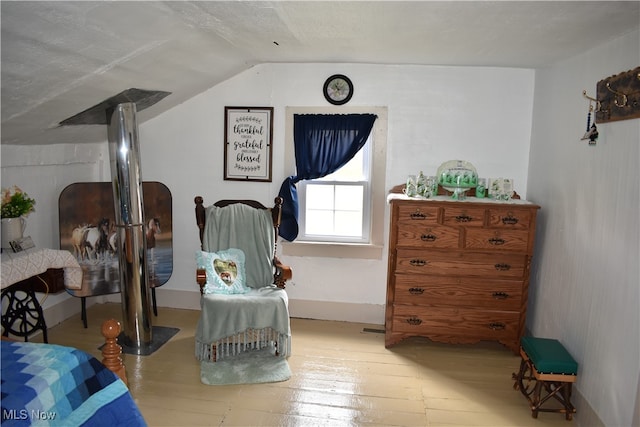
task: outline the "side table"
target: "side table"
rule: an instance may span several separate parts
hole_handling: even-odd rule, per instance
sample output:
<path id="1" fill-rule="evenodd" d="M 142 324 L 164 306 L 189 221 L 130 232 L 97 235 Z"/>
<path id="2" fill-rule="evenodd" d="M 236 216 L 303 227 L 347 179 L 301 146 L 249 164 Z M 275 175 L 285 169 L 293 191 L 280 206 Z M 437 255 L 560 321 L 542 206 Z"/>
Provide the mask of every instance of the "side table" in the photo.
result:
<path id="1" fill-rule="evenodd" d="M 10 334 L 21 337 L 27 341 L 29 336 L 40 329 L 43 334 L 43 342 L 48 342 L 46 321 L 41 306 L 36 297 L 35 292 L 55 293 L 64 289 L 65 285 L 74 288 L 80 288 L 82 280 L 82 271 L 77 261 L 70 252 L 58 250 L 33 248 L 17 253 L 3 252 L 0 279 L 2 305 L 6 308 L 1 318 L 1 322 L 3 330 L 2 335 L 6 336 Z"/>

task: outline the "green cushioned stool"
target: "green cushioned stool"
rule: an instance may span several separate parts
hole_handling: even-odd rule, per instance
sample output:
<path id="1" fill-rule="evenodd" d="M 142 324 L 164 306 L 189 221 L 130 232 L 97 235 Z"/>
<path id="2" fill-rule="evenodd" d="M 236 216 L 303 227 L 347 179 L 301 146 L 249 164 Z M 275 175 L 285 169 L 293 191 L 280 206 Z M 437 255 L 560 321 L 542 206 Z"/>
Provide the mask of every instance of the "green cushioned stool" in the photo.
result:
<path id="1" fill-rule="evenodd" d="M 520 353 L 522 358 L 519 373 L 511 375 L 515 381 L 514 389 L 519 389 L 529 402 L 532 412 L 532 417 L 537 418 L 539 412 L 553 412 L 564 413 L 567 420 L 571 420 L 576 411 L 570 401 L 572 390 L 572 384 L 576 381 L 578 368 L 578 364 L 560 342 L 554 339 L 540 338 L 528 336 L 521 339 Z M 560 403 L 562 408 L 541 408 L 551 398 Z M 546 394 L 541 396 L 543 388 Z"/>

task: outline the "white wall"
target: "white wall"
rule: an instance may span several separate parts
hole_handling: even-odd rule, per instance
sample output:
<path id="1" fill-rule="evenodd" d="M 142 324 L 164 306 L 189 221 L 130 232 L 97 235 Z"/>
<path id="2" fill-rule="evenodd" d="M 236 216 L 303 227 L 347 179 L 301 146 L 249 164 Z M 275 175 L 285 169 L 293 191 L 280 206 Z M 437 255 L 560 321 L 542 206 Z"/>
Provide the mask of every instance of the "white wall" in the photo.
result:
<path id="1" fill-rule="evenodd" d="M 160 181 L 169 187 L 173 197 L 174 267 L 172 277 L 158 292 L 159 304 L 197 309 L 199 297 L 194 280 L 194 252 L 199 245 L 193 211 L 193 196 L 202 194 L 207 202 L 230 197 L 254 198 L 268 204 L 273 201 L 285 176 L 295 173 L 293 165 L 284 165 L 284 111 L 286 106 L 328 106 L 321 91 L 325 78 L 334 73 L 345 73 L 354 81 L 355 93 L 348 106 L 387 106 L 389 114 L 387 168 L 385 172 L 388 188 L 403 182 L 408 173 L 434 173 L 440 163 L 450 159 L 465 159 L 474 163 L 482 177 L 514 177 L 517 191 L 525 197 L 533 94 L 534 74 L 533 70 L 464 67 L 386 66 L 354 64 L 263 64 L 240 74 L 152 120 L 140 125 L 142 175 L 145 181 Z M 105 143 L 22 148 L 2 145 L 2 183 L 20 185 L 37 200 L 37 211 L 29 217 L 28 231 L 39 246 L 58 247 L 58 197 L 63 188 L 74 182 L 108 181 L 110 174 L 105 129 Z M 288 288 L 293 312 L 299 316 L 383 323 L 386 283 L 386 249 L 381 259 L 373 260 L 282 257 L 294 270 L 294 283 Z M 223 123 L 225 106 L 274 106 L 273 183 L 223 181 Z"/>
<path id="2" fill-rule="evenodd" d="M 528 189 L 529 199 L 541 205 L 530 295 L 528 326 L 536 336 L 559 338 L 581 365 L 576 388 L 606 426 L 623 426 L 640 425 L 638 391 L 640 384 L 640 276 L 639 272 L 640 164 L 640 119 L 634 119 L 597 125 L 600 135 L 594 147 L 580 140 L 586 129 L 588 102 L 581 94 L 584 89 L 592 97 L 596 96 L 596 83 L 605 78 L 637 67 L 640 62 L 640 35 L 637 31 L 546 69 L 537 70 Z M 579 425 L 597 425 L 597 419 L 592 419 L 578 406 Z"/>
<path id="3" fill-rule="evenodd" d="M 106 144 L 63 144 L 47 146 L 32 146 L 24 147 L 1 144 L 1 184 L 3 188 L 16 185 L 36 200 L 35 211 L 28 216 L 25 236 L 31 236 L 37 247 L 59 248 L 59 231 L 58 198 L 65 187 L 75 182 L 88 182 L 109 180 L 110 170 L 108 150 Z M 43 306 L 45 310 L 66 301 L 65 305 L 54 310 L 56 315 L 46 316 L 49 327 L 69 317 L 68 309 L 80 310 L 80 300 L 72 301 L 73 297 L 64 292 L 59 294 L 47 296 Z"/>
<path id="4" fill-rule="evenodd" d="M 286 106 L 328 106 L 322 95 L 322 86 L 327 76 L 338 72 L 348 75 L 355 85 L 354 95 L 348 106 L 388 106 L 388 133 L 387 189 L 405 181 L 407 173 L 416 173 L 420 170 L 434 174 L 440 163 L 452 159 L 467 159 L 476 166 L 481 176 L 501 176 L 514 178 L 517 191 L 524 195 L 526 188 L 534 77 L 533 70 L 488 68 L 360 65 L 351 64 L 264 64 L 242 73 L 141 126 L 142 168 L 144 179 L 161 181 L 172 191 L 174 205 L 174 270 L 170 281 L 159 290 L 188 290 L 195 294 L 193 253 L 199 245 L 193 211 L 194 195 L 202 195 L 209 204 L 220 198 L 255 198 L 267 204 L 272 202 L 284 177 L 294 173 L 293 165 L 284 165 L 284 112 Z M 384 323 L 387 260 L 386 251 L 380 260 L 281 257 L 294 268 L 294 283 L 288 287 L 293 312 L 300 316 L 317 317 L 319 311 L 335 308 L 330 318 Z M 274 151 L 272 184 L 223 181 L 223 123 L 225 106 L 274 106 Z M 321 305 L 321 309 L 311 310 L 312 305 Z M 184 305 L 196 304 L 196 297 Z M 311 306 L 297 301 L 312 301 Z"/>
<path id="5" fill-rule="evenodd" d="M 386 172 L 387 188 L 403 182 L 409 173 L 434 173 L 441 162 L 452 159 L 463 159 L 473 162 L 482 177 L 513 177 L 517 192 L 526 197 L 528 157 L 533 104 L 534 74 L 532 70 L 495 68 L 367 65 L 359 64 L 263 64 L 240 74 L 152 120 L 140 125 L 142 175 L 145 181 L 159 181 L 167 185 L 173 196 L 173 238 L 174 260 L 172 277 L 158 292 L 158 304 L 198 309 L 199 296 L 194 280 L 194 252 L 199 245 L 193 210 L 194 195 L 202 195 L 207 203 L 230 197 L 253 198 L 268 204 L 273 201 L 285 176 L 295 173 L 293 165 L 284 165 L 284 112 L 286 106 L 329 106 L 322 94 L 322 85 L 329 75 L 342 72 L 351 78 L 355 87 L 354 95 L 348 106 L 386 106 L 388 110 L 388 147 Z M 281 257 L 294 268 L 294 283 L 288 288 L 295 315 L 383 324 L 386 283 L 386 247 L 380 260 Z M 62 189 L 72 182 L 108 181 L 110 173 L 105 129 L 105 143 L 22 148 L 2 145 L 2 184 L 19 184 L 37 200 L 37 212 L 30 215 L 28 232 L 38 245 L 58 247 L 57 199 Z M 225 106 L 274 106 L 273 183 L 223 181 L 223 123 Z"/>

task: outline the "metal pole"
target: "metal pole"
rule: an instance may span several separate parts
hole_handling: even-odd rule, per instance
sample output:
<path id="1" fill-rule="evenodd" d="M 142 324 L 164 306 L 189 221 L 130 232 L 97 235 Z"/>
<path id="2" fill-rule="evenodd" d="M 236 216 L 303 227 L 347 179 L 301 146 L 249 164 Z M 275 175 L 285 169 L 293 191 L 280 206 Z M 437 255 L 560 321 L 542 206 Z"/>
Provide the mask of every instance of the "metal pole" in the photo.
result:
<path id="1" fill-rule="evenodd" d="M 139 349 L 152 342 L 152 322 L 150 314 L 146 243 L 144 225 L 143 201 L 138 132 L 135 103 L 122 103 L 107 110 L 107 120 L 112 182 L 115 208 L 115 217 L 119 246 L 120 283 L 123 315 L 123 330 L 125 345 Z"/>

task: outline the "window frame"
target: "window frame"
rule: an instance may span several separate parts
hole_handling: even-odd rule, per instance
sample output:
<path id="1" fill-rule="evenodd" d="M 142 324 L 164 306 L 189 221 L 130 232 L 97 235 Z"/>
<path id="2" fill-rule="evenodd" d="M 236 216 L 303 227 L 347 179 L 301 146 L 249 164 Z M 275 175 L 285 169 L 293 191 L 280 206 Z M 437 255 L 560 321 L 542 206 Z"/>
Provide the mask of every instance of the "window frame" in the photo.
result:
<path id="1" fill-rule="evenodd" d="M 333 180 L 322 178 L 315 180 L 301 180 L 297 185 L 300 211 L 306 211 L 307 188 L 311 185 L 357 186 L 363 188 L 362 212 L 363 212 L 361 235 L 359 238 L 346 236 L 331 235 L 315 236 L 304 233 L 306 226 L 306 215 L 300 215 L 299 219 L 300 232 L 298 237 L 298 241 L 305 242 L 348 243 L 365 244 L 370 244 L 372 207 L 371 201 L 372 197 L 371 195 L 372 165 L 373 160 L 372 152 L 373 138 L 371 135 L 361 150 L 365 159 L 364 164 L 364 180 L 353 181 L 337 180 Z"/>
<path id="2" fill-rule="evenodd" d="M 351 242 L 307 240 L 296 240 L 292 242 L 281 241 L 282 255 L 339 258 L 381 259 L 383 255 L 384 241 L 384 224 L 386 201 L 385 186 L 386 170 L 387 132 L 388 113 L 386 107 L 285 107 L 285 169 L 287 176 L 295 175 L 295 153 L 293 141 L 293 115 L 298 114 L 332 114 L 371 113 L 379 116 L 374 123 L 371 135 L 372 145 L 370 149 L 372 158 L 370 164 L 370 197 L 369 204 L 370 214 L 369 237 L 368 242 L 355 243 Z"/>

